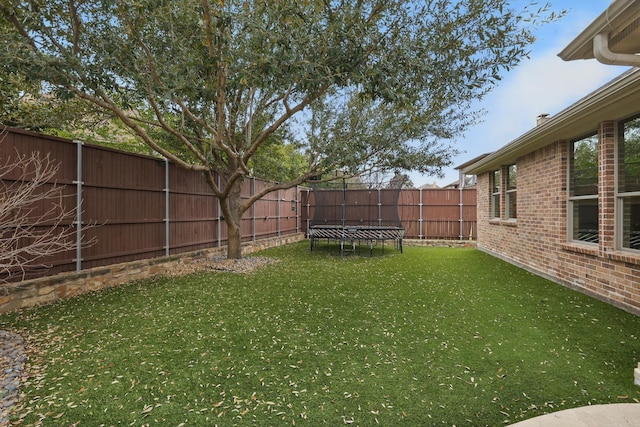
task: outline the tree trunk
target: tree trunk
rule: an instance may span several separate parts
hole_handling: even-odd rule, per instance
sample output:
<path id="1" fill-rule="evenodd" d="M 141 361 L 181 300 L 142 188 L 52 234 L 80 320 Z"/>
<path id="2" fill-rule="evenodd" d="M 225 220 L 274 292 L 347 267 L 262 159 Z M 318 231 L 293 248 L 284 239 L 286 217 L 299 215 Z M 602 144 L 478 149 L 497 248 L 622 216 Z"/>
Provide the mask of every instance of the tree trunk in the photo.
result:
<path id="1" fill-rule="evenodd" d="M 242 248 L 241 241 L 240 224 L 233 224 L 227 221 L 228 237 L 228 248 L 227 259 L 242 259 Z"/>
<path id="2" fill-rule="evenodd" d="M 241 230 L 241 224 L 243 211 L 241 205 L 241 181 L 236 181 L 227 198 L 221 201 L 222 206 L 228 233 L 228 240 L 227 259 L 242 259 Z"/>

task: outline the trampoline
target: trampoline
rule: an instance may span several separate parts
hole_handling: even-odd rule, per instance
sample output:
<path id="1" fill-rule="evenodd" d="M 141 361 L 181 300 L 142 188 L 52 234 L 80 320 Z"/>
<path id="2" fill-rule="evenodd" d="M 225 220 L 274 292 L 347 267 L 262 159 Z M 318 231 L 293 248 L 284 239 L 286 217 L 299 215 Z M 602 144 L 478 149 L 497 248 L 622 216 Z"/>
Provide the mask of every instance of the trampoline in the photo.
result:
<path id="1" fill-rule="evenodd" d="M 402 242 L 404 230 L 399 217 L 397 208 L 400 188 L 367 189 L 359 188 L 348 188 L 348 183 L 342 183 L 341 188 L 312 188 L 315 199 L 314 215 L 309 225 L 308 233 L 312 252 L 321 240 L 340 243 L 340 255 L 350 252 L 356 252 L 359 247 L 366 246 L 369 251 L 369 255 L 373 255 L 373 248 L 380 244 L 384 253 L 385 242 L 390 241 L 402 253 Z"/>

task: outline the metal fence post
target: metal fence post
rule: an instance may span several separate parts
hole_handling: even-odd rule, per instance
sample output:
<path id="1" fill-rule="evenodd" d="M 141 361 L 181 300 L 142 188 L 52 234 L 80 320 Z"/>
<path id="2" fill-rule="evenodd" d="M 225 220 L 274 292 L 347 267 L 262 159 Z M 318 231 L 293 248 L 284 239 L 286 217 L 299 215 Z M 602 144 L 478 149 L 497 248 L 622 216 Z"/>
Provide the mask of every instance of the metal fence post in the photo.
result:
<path id="1" fill-rule="evenodd" d="M 256 203 L 251 204 L 252 220 L 252 240 L 256 242 L 256 227 L 257 229 L 256 220 Z M 251 179 L 250 192 L 250 197 L 253 197 L 255 193 L 255 178 L 251 176 L 250 181 Z"/>
<path id="2" fill-rule="evenodd" d="M 462 185 L 459 185 L 459 240 L 463 240 L 463 190 Z"/>
<path id="3" fill-rule="evenodd" d="M 277 190 L 277 203 L 276 207 L 277 221 L 277 236 L 280 237 L 281 233 L 281 189 Z"/>
<path id="4" fill-rule="evenodd" d="M 221 205 L 219 197 L 216 197 L 218 207 L 217 226 L 217 234 L 218 240 L 217 244 L 219 248 L 220 247 L 222 246 L 221 241 L 222 243 L 221 234 L 222 229 L 221 212 Z M 221 185 L 221 182 L 220 175 L 217 175 L 217 185 L 219 189 Z"/>
<path id="5" fill-rule="evenodd" d="M 306 214 L 307 221 L 306 219 L 307 225 L 305 232 L 307 235 L 309 230 L 310 224 L 310 194 L 311 194 L 309 189 L 306 190 L 307 194 L 307 199 L 306 197 L 307 202 L 306 206 L 307 210 L 307 216 Z"/>
<path id="6" fill-rule="evenodd" d="M 423 240 L 423 190 L 421 187 L 419 190 L 419 217 L 418 221 L 419 225 L 419 240 Z"/>
<path id="7" fill-rule="evenodd" d="M 381 190 L 379 187 L 377 190 L 378 200 L 378 204 L 377 202 L 378 208 L 378 226 L 382 226 L 382 211 L 381 194 Z"/>
<path id="8" fill-rule="evenodd" d="M 165 196 L 165 220 L 164 218 L 165 226 L 165 255 L 170 256 L 170 191 L 169 163 L 167 158 L 164 159 L 165 167 L 165 186 L 164 190 Z"/>
<path id="9" fill-rule="evenodd" d="M 83 151 L 83 142 L 79 140 L 75 141 L 77 148 L 77 155 L 76 176 L 77 180 L 75 181 L 77 194 L 76 201 L 76 257 L 75 261 L 76 267 L 76 272 L 80 272 L 82 269 L 82 229 L 83 221 L 82 217 L 83 201 L 82 191 L 83 181 L 82 177 L 83 173 L 83 161 L 82 157 Z"/>
<path id="10" fill-rule="evenodd" d="M 300 219 L 300 208 L 299 204 L 300 200 L 300 186 L 296 186 L 295 193 L 295 201 L 294 199 L 295 204 L 296 232 L 299 233 L 301 228 Z"/>

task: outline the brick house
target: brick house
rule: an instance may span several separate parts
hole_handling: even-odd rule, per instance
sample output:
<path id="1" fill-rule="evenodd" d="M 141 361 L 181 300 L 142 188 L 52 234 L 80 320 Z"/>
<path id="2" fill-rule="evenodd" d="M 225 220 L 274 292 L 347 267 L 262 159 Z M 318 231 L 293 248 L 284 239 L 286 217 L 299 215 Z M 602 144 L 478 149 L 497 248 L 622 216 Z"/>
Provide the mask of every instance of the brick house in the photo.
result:
<path id="1" fill-rule="evenodd" d="M 545 115 L 539 116 L 537 126 L 495 152 L 463 167 L 462 173 L 477 175 L 477 230 L 478 248 L 561 284 L 573 288 L 636 314 L 640 314 L 640 67 L 640 6 L 640 0 L 617 0 L 558 55 L 564 60 L 587 59 L 595 58 L 603 63 L 633 66 L 617 78 L 552 117 Z"/>

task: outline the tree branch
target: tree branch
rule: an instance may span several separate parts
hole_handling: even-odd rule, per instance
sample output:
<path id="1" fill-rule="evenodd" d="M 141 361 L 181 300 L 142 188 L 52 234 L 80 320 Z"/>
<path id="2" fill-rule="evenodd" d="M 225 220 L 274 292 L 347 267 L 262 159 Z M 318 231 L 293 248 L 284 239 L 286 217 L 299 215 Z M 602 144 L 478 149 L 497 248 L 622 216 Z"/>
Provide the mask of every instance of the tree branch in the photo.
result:
<path id="1" fill-rule="evenodd" d="M 69 6 L 71 17 L 72 22 L 73 38 L 73 52 L 74 56 L 77 56 L 80 50 L 79 41 L 80 37 L 81 25 L 81 21 L 78 15 L 77 8 L 73 0 L 69 0 Z"/>
<path id="2" fill-rule="evenodd" d="M 99 90 L 98 93 L 100 97 L 93 96 L 73 86 L 67 86 L 67 89 L 71 91 L 81 98 L 110 111 L 117 117 L 127 126 L 135 132 L 148 146 L 161 155 L 185 169 L 190 170 L 203 171 L 208 169 L 203 165 L 196 165 L 186 162 L 176 155 L 169 151 L 158 145 L 138 123 L 136 118 L 132 117 L 117 106 L 115 102 L 103 91 Z"/>
<path id="3" fill-rule="evenodd" d="M 307 96 L 299 103 L 292 108 L 287 106 L 285 113 L 283 114 L 268 127 L 262 131 L 252 144 L 250 148 L 246 151 L 242 159 L 245 165 L 268 136 L 272 134 L 284 123 L 294 115 L 301 111 L 315 100 L 319 98 L 329 89 L 330 83 L 326 83 L 318 89 L 312 96 Z M 287 95 L 283 98 L 283 103 Z"/>

